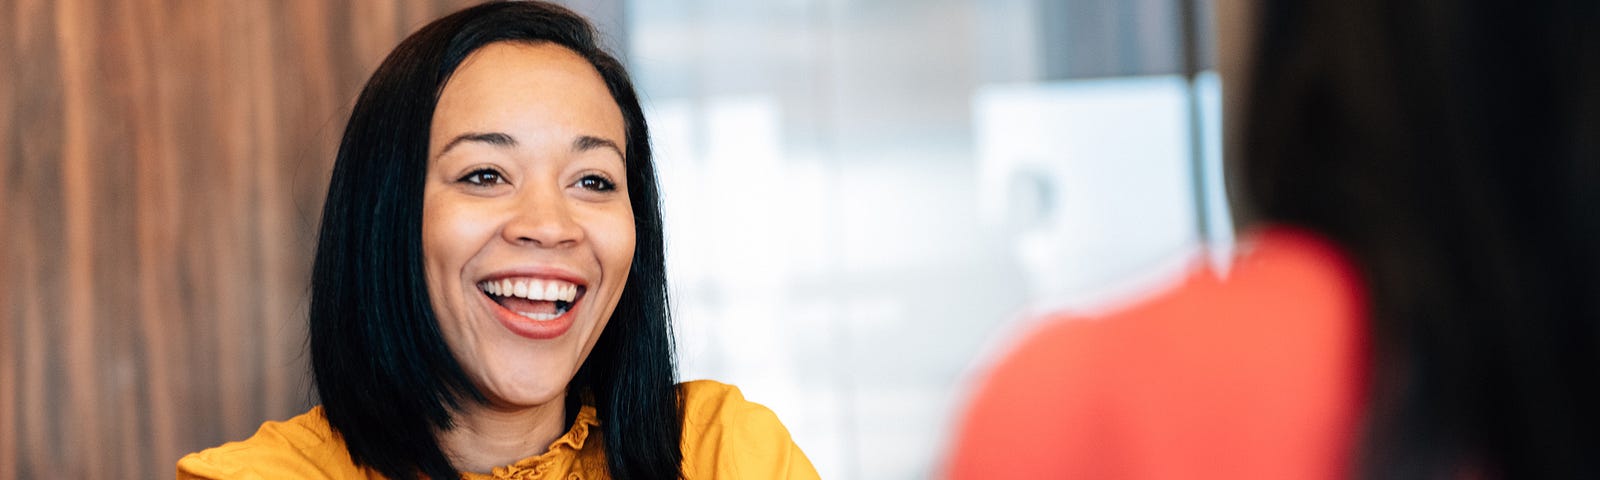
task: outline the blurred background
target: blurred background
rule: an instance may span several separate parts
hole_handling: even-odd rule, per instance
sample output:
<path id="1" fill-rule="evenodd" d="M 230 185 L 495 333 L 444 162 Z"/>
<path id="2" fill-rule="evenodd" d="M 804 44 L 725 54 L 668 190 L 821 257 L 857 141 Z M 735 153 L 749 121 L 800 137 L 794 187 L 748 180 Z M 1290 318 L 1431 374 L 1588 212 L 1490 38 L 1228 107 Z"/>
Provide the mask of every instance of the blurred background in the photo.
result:
<path id="1" fill-rule="evenodd" d="M 592 0 L 563 2 L 592 17 L 633 73 L 652 127 L 665 202 L 669 264 L 682 376 L 731 382 L 777 412 L 825 479 L 887 479 L 936 477 L 952 420 L 983 365 L 1043 311 L 1113 309 L 1201 261 L 1224 267 L 1234 237 L 1222 177 L 1222 99 L 1214 18 L 1223 17 L 1211 0 Z M 194 1 L 0 0 L 0 308 L 0 478 L 170 478 L 179 455 L 250 435 L 262 421 L 289 418 L 316 403 L 307 376 L 304 324 L 315 230 L 336 144 L 359 88 L 386 53 L 409 32 L 471 1 Z"/>

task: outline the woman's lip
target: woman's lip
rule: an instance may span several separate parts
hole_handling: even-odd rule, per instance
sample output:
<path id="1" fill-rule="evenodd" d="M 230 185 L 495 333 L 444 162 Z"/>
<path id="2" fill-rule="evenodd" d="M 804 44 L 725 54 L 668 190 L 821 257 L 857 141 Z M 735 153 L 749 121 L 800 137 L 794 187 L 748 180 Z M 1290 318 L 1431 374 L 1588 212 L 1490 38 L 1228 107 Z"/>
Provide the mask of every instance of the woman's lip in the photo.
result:
<path id="1" fill-rule="evenodd" d="M 476 283 L 480 284 L 484 282 L 513 278 L 554 279 L 574 284 L 580 287 L 585 287 L 589 283 L 584 277 L 569 270 L 555 267 L 527 267 L 495 271 L 479 279 Z"/>
<path id="2" fill-rule="evenodd" d="M 480 289 L 475 289 L 479 293 L 480 301 L 485 303 L 493 316 L 501 325 L 512 333 L 529 339 L 542 340 L 554 339 L 566 333 L 573 325 L 575 321 L 575 313 L 583 300 L 581 294 L 566 311 L 554 319 L 541 321 L 525 317 L 501 305 L 490 298 L 488 294 Z"/>

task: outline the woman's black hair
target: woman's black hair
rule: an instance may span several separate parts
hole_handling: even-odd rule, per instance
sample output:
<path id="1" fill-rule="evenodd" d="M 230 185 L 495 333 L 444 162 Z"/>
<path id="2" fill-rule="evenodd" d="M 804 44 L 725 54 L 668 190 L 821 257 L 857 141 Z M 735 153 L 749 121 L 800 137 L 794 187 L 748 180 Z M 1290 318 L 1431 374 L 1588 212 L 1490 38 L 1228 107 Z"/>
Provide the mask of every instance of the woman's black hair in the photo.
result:
<path id="1" fill-rule="evenodd" d="M 565 399 L 569 426 L 580 404 L 595 406 L 610 476 L 620 479 L 681 478 L 682 405 L 678 394 L 668 308 L 661 213 L 645 119 L 625 67 L 597 44 L 595 31 L 585 19 L 563 7 L 541 2 L 508 2 L 478 5 L 437 20 L 408 37 L 381 64 L 358 97 L 339 148 L 323 212 L 313 272 L 309 320 L 310 346 L 315 384 L 328 422 L 345 441 L 353 461 L 393 478 L 456 478 L 459 474 L 437 442 L 436 433 L 452 428 L 452 416 L 468 403 L 485 401 L 444 343 L 425 282 L 421 230 L 424 182 L 431 120 L 442 89 L 460 63 L 475 50 L 495 42 L 548 42 L 573 50 L 599 70 L 626 123 L 626 182 L 635 220 L 636 247 L 627 281 L 609 324 L 570 385 Z"/>
<path id="2" fill-rule="evenodd" d="M 1600 1 L 1307 0 L 1261 2 L 1241 164 L 1242 196 L 1261 221 L 1300 226 L 1323 234 L 1348 252 L 1361 275 L 1369 304 L 1371 351 L 1366 427 L 1355 471 L 1372 478 L 1600 478 L 1600 220 Z"/>

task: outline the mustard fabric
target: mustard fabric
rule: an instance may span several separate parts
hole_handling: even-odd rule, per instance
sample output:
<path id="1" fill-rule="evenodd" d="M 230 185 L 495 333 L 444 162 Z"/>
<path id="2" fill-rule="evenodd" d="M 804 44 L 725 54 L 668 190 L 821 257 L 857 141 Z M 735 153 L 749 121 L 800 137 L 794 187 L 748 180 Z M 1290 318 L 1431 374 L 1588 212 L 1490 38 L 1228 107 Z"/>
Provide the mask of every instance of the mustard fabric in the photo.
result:
<path id="1" fill-rule="evenodd" d="M 773 412 L 762 405 L 746 400 L 736 387 L 712 381 L 702 380 L 681 384 L 686 409 L 683 434 L 684 472 L 686 479 L 818 479 L 819 475 Z M 253 437 L 184 456 L 177 464 L 177 479 L 379 479 L 384 477 L 369 469 L 356 467 L 350 460 L 343 441 L 333 434 L 319 406 L 285 422 L 265 422 Z M 462 479 L 533 480 L 607 479 L 601 431 L 593 407 L 584 406 L 570 430 L 552 444 L 546 452 L 494 470 L 487 474 L 463 473 Z"/>

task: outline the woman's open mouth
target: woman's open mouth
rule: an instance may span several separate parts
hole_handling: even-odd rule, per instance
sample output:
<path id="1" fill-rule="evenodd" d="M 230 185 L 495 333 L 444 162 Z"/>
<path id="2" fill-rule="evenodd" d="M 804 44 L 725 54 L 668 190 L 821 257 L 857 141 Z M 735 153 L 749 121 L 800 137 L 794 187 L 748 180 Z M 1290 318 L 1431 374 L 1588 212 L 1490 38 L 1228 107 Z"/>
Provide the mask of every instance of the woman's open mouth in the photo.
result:
<path id="1" fill-rule="evenodd" d="M 479 283 L 478 287 L 495 303 L 520 316 L 539 322 L 546 322 L 554 320 L 567 313 L 581 298 L 585 290 L 583 286 L 557 279 L 515 278 L 504 278 Z"/>

